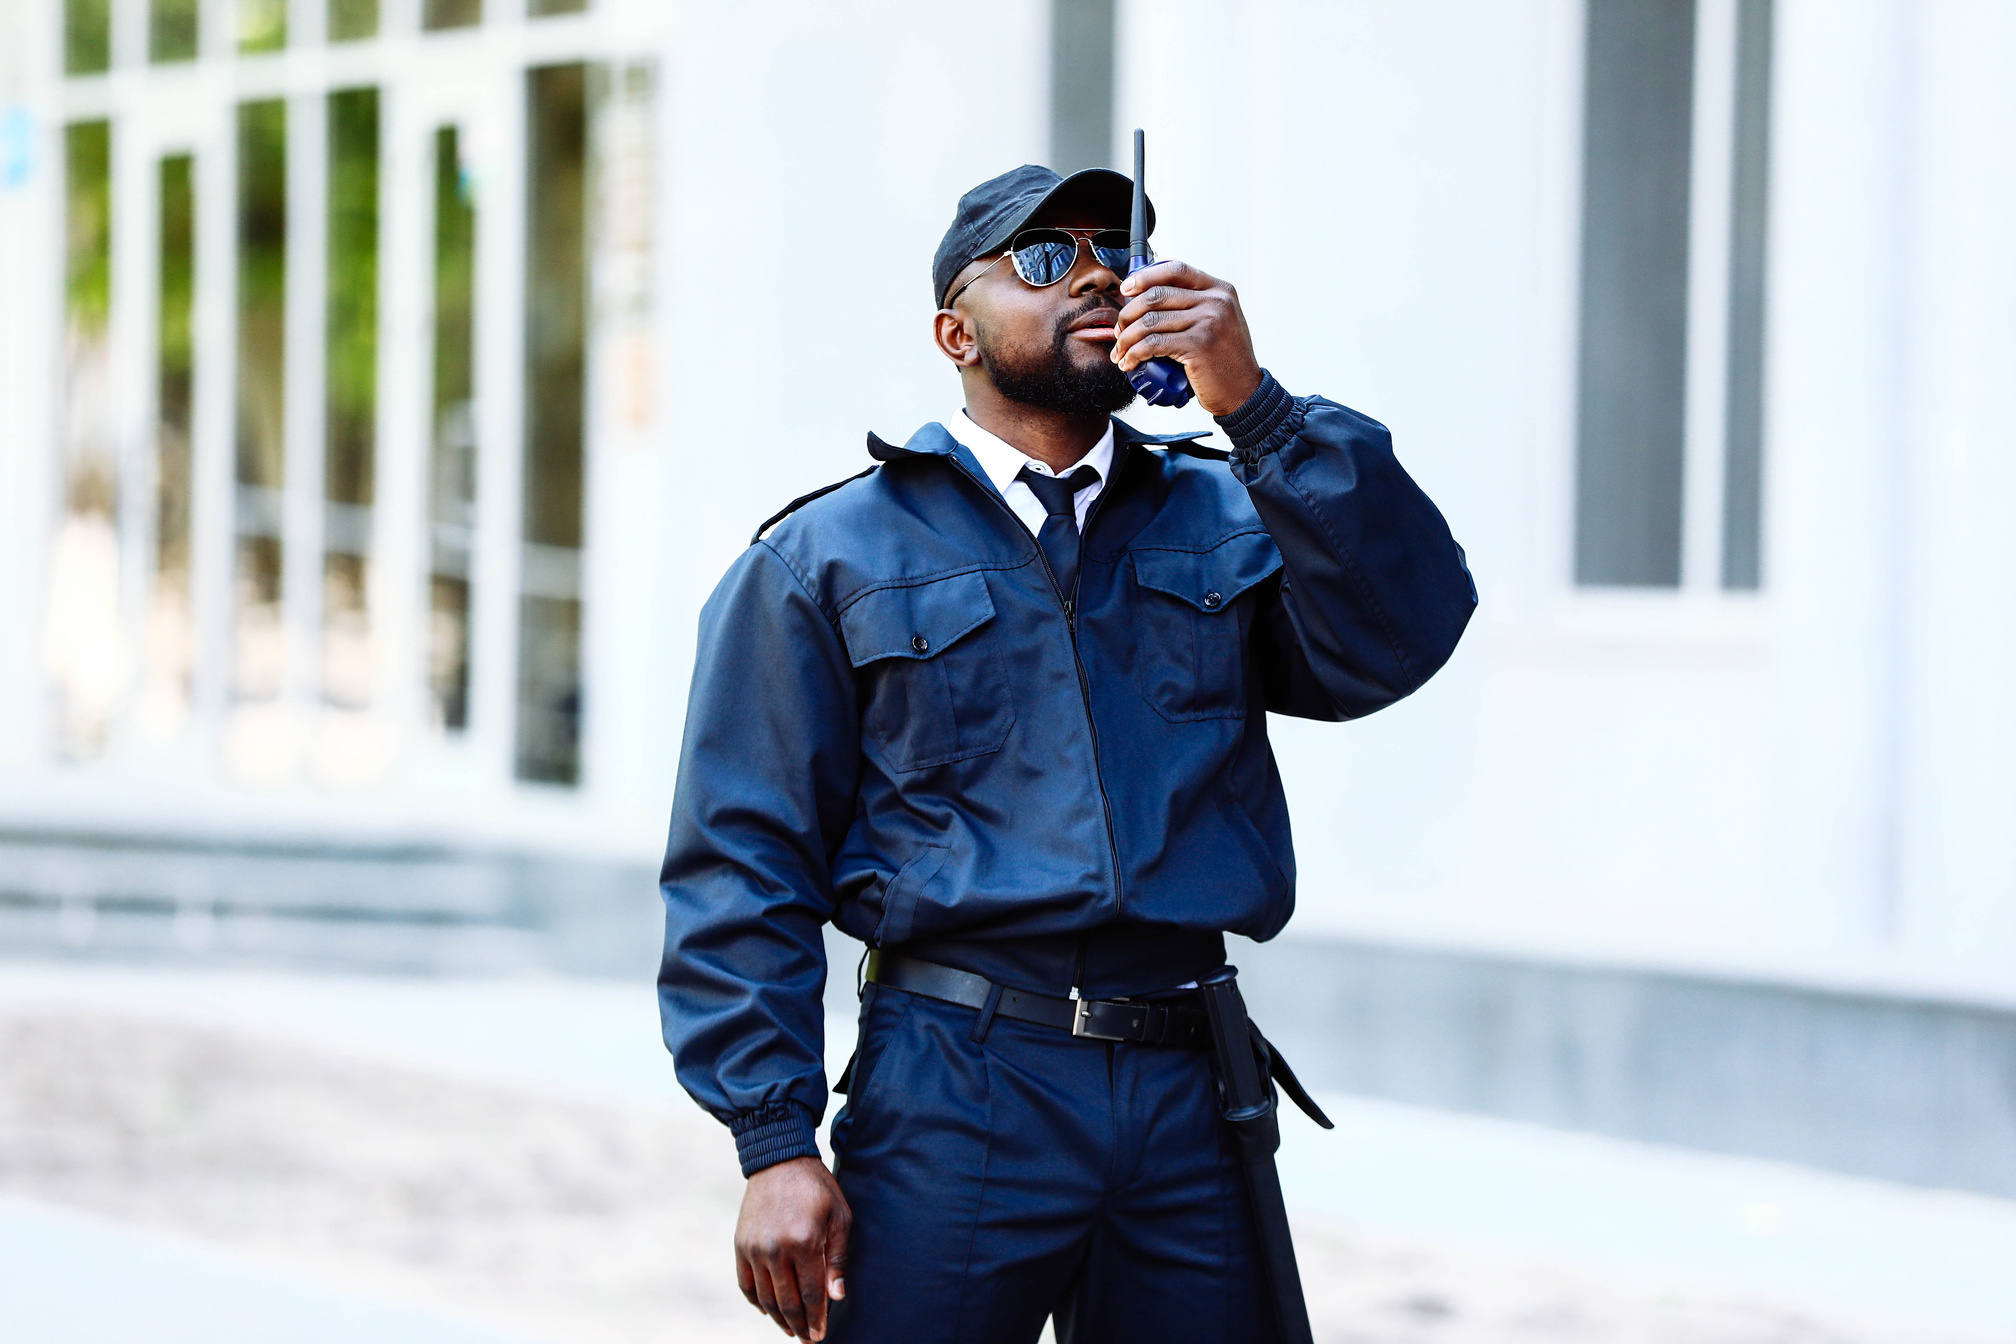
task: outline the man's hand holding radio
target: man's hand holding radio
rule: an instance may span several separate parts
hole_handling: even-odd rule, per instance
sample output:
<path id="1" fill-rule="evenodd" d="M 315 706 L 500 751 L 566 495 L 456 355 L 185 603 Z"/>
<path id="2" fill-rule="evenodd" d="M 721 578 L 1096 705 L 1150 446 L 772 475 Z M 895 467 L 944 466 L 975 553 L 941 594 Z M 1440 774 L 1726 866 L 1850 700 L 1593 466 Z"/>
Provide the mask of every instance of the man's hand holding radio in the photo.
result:
<path id="1" fill-rule="evenodd" d="M 1244 404 L 1260 386 L 1262 373 L 1253 351 L 1250 333 L 1233 286 L 1181 261 L 1160 261 L 1122 280 L 1120 292 L 1125 304 L 1118 319 L 1113 359 L 1127 372 L 1149 359 L 1167 356 L 1183 365 L 1199 403 L 1214 416 L 1228 415 Z"/>

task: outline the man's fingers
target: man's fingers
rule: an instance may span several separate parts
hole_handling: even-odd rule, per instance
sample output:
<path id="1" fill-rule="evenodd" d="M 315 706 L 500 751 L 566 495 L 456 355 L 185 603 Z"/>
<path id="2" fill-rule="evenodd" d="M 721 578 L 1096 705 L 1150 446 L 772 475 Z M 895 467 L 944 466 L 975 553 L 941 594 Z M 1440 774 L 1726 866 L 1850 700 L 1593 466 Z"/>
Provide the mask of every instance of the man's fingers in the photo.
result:
<path id="1" fill-rule="evenodd" d="M 1198 353 L 1201 347 L 1197 327 L 1205 324 L 1193 324 L 1190 330 L 1147 333 L 1123 347 L 1116 345 L 1115 358 L 1122 369 L 1130 372 L 1142 363 L 1152 359 L 1166 357 L 1181 361 Z"/>
<path id="2" fill-rule="evenodd" d="M 740 1290 L 750 1304 L 761 1309 L 761 1303 L 757 1294 L 755 1270 L 748 1258 L 738 1250 L 736 1257 L 736 1277 Z"/>
<path id="3" fill-rule="evenodd" d="M 815 1248 L 808 1247 L 800 1250 L 795 1259 L 795 1291 L 800 1304 L 800 1316 L 804 1325 L 804 1337 L 813 1340 L 823 1339 L 826 1325 L 827 1307 L 825 1257 Z"/>
<path id="4" fill-rule="evenodd" d="M 769 1265 L 765 1263 L 756 1266 L 754 1280 L 757 1306 L 786 1334 L 792 1333 L 779 1304 L 777 1286 Z"/>
<path id="5" fill-rule="evenodd" d="M 1122 295 L 1133 296 L 1149 285 L 1171 285 L 1189 289 L 1209 288 L 1217 283 L 1214 278 L 1184 262 L 1172 259 L 1158 262 L 1124 278 L 1121 287 Z"/>
<path id="6" fill-rule="evenodd" d="M 1214 315 L 1208 310 L 1192 308 L 1179 310 L 1158 310 L 1148 315 L 1138 322 L 1121 328 L 1117 333 L 1114 353 L 1116 361 L 1124 358 L 1131 349 L 1154 336 L 1169 335 L 1211 323 Z"/>
<path id="7" fill-rule="evenodd" d="M 845 1269 L 851 1232 L 851 1211 L 842 1203 L 834 1211 L 829 1221 L 827 1244 L 827 1274 L 826 1293 L 834 1302 L 845 1298 Z"/>
<path id="8" fill-rule="evenodd" d="M 1139 293 L 1123 306 L 1116 318 L 1117 323 L 1123 326 L 1145 320 L 1149 314 L 1161 311 L 1181 310 L 1212 301 L 1214 291 L 1157 285 Z"/>
<path id="9" fill-rule="evenodd" d="M 801 1253 L 797 1248 L 781 1247 L 767 1266 L 773 1291 L 776 1317 L 789 1333 L 801 1339 L 810 1339 L 806 1308 L 800 1284 L 801 1272 L 796 1262 Z"/>

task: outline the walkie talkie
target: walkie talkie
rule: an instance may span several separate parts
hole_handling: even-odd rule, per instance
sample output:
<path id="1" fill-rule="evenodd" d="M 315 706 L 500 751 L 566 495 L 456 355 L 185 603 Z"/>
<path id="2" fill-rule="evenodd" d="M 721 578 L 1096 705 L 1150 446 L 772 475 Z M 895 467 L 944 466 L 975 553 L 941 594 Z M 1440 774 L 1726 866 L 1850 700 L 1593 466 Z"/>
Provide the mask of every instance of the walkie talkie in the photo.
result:
<path id="1" fill-rule="evenodd" d="M 1193 394 L 1187 375 L 1179 361 L 1161 356 L 1144 362 L 1126 375 L 1132 386 L 1150 405 L 1176 407 L 1187 405 Z M 1130 275 L 1154 263 L 1154 255 L 1147 241 L 1146 202 L 1144 183 L 1145 161 L 1145 132 L 1137 128 L 1134 133 L 1134 162 L 1128 270 Z"/>

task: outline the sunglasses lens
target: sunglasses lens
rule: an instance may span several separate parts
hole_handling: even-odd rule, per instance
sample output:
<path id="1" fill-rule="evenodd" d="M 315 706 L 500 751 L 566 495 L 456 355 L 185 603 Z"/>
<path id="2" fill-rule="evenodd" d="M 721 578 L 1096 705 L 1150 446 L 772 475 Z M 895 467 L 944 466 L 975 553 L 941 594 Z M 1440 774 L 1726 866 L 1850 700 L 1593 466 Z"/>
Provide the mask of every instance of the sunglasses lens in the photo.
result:
<path id="1" fill-rule="evenodd" d="M 1100 263 L 1123 277 L 1127 274 L 1130 240 L 1126 230 L 1108 230 L 1095 235 L 1091 240 L 1094 253 Z"/>
<path id="2" fill-rule="evenodd" d="M 1077 256 L 1077 242 L 1071 235 L 1054 230 L 1032 230 L 1017 236 L 1013 248 L 1013 260 L 1018 273 L 1026 283 L 1039 287 L 1055 283 L 1069 274 Z"/>

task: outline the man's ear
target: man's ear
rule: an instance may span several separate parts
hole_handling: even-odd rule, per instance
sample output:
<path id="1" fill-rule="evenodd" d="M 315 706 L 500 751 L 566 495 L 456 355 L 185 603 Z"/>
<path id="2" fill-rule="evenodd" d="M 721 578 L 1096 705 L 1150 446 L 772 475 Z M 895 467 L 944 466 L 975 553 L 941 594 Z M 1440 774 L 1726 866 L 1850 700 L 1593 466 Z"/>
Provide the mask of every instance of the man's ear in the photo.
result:
<path id="1" fill-rule="evenodd" d="M 960 368 L 978 367 L 980 361 L 977 348 L 977 337 L 974 332 L 970 315 L 951 309 L 942 309 L 934 315 L 933 335 L 935 343 L 944 355 Z"/>

